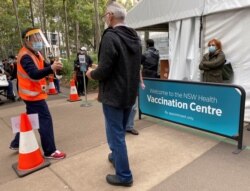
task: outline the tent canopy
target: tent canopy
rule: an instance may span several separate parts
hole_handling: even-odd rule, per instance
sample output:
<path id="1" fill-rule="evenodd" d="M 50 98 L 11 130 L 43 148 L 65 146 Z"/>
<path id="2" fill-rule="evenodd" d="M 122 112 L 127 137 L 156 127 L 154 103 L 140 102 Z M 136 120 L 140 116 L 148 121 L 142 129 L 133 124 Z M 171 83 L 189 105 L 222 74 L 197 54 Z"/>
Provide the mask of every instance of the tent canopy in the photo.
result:
<path id="1" fill-rule="evenodd" d="M 152 30 L 157 31 L 168 30 L 166 23 L 182 19 L 204 15 L 207 15 L 213 13 L 235 9 L 250 6 L 250 0 L 184 0 L 141 0 L 137 5 L 129 11 L 127 16 L 126 21 L 129 26 L 138 30 Z"/>
<path id="2" fill-rule="evenodd" d="M 223 45 L 223 52 L 225 53 L 227 61 L 231 62 L 234 70 L 234 76 L 230 83 L 240 85 L 246 90 L 245 115 L 244 120 L 250 122 L 250 84 L 249 80 L 250 66 L 250 48 L 249 44 L 250 38 L 248 31 L 250 31 L 250 0 L 143 0 L 128 13 L 127 20 L 128 25 L 136 29 L 144 30 L 161 29 L 169 32 L 169 62 L 170 68 L 169 79 L 199 81 L 201 81 L 201 72 L 199 69 L 199 64 L 203 54 L 208 51 L 207 42 L 213 38 L 220 39 Z M 204 15 L 203 30 L 200 30 L 201 24 L 200 17 Z"/>

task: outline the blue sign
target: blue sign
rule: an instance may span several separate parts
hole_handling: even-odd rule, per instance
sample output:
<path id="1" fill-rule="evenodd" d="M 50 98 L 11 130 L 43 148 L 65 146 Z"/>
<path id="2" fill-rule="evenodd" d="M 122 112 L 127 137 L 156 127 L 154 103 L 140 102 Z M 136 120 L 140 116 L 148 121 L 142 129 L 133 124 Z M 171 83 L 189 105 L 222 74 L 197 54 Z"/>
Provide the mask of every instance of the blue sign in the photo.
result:
<path id="1" fill-rule="evenodd" d="M 87 68 L 86 69 L 86 64 L 82 64 L 80 67 L 80 71 L 82 72 L 86 72 Z"/>
<path id="2" fill-rule="evenodd" d="M 239 132 L 241 101 L 242 92 L 236 86 L 228 86 L 197 83 L 183 83 L 175 81 L 168 81 L 143 79 L 146 87 L 144 90 L 140 89 L 139 96 L 139 106 L 142 113 L 148 115 L 190 126 L 230 137 L 238 136 Z"/>
<path id="3" fill-rule="evenodd" d="M 79 61 L 80 65 L 80 71 L 82 72 L 86 72 L 87 68 L 86 63 L 86 56 L 81 54 L 79 55 L 78 56 Z"/>

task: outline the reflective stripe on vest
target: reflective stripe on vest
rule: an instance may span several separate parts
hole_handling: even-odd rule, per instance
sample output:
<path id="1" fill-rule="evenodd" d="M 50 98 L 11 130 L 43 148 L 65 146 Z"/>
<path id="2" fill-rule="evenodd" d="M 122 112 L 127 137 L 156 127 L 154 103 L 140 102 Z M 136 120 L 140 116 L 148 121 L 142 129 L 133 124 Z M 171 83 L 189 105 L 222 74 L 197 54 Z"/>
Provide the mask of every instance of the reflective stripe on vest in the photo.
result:
<path id="1" fill-rule="evenodd" d="M 22 78 L 26 78 L 30 80 L 31 81 L 35 82 L 39 82 L 39 80 L 35 80 L 30 78 L 29 76 L 18 71 L 17 70 L 17 75 L 21 76 Z"/>
<path id="2" fill-rule="evenodd" d="M 19 87 L 19 91 L 20 91 L 25 94 L 31 96 L 36 96 L 40 93 L 38 92 L 36 92 L 24 89 L 20 88 Z"/>

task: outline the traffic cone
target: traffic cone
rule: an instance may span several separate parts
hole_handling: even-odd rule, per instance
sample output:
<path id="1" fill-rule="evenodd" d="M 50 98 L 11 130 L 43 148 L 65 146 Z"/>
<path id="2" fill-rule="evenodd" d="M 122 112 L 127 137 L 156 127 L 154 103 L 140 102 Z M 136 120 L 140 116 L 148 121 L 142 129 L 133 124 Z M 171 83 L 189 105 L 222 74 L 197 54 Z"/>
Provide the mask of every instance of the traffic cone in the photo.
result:
<path id="1" fill-rule="evenodd" d="M 19 154 L 18 163 L 13 164 L 12 166 L 15 171 L 19 177 L 22 177 L 41 169 L 46 167 L 50 165 L 49 161 L 43 158 L 36 139 L 28 117 L 26 113 L 22 113 L 20 119 L 21 117 L 20 128 L 20 135 L 19 150 Z"/>
<path id="2" fill-rule="evenodd" d="M 58 93 L 55 88 L 54 81 L 54 77 L 50 75 L 49 78 L 49 84 L 48 95 L 53 95 L 58 94 Z"/>
<path id="3" fill-rule="evenodd" d="M 72 79 L 70 81 L 70 95 L 68 101 L 72 102 L 79 101 L 81 100 L 78 95 L 78 93 L 75 85 L 75 81 L 76 80 Z"/>

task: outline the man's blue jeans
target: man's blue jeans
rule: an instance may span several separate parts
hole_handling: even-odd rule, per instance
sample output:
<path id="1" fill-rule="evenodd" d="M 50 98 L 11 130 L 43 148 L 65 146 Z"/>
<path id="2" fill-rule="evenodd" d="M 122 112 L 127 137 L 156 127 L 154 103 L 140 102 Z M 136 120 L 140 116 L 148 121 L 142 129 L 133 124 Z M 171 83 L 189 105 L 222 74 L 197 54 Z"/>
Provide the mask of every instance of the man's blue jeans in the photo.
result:
<path id="1" fill-rule="evenodd" d="M 115 165 L 116 173 L 121 182 L 128 182 L 132 180 L 132 174 L 130 170 L 125 139 L 126 127 L 127 121 L 132 107 L 124 109 L 117 108 L 104 104 L 103 105 L 103 109 L 105 120 L 107 139 L 110 149 L 112 152 L 112 159 Z"/>

